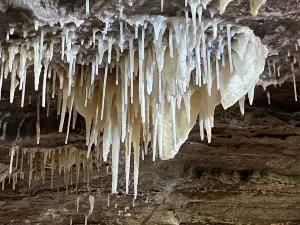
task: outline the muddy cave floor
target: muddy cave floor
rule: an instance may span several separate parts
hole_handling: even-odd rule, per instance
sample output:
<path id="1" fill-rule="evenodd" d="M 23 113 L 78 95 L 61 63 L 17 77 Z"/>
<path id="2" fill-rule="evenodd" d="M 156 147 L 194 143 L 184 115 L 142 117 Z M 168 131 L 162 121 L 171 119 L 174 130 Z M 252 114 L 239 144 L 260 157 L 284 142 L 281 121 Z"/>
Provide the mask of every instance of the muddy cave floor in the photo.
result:
<path id="1" fill-rule="evenodd" d="M 300 104 L 294 101 L 291 83 L 286 83 L 280 88 L 271 88 L 271 105 L 267 105 L 267 98 L 261 87 L 257 87 L 253 106 L 246 104 L 244 117 L 240 113 L 238 104 L 225 111 L 219 106 L 216 110 L 212 144 L 200 141 L 198 125 L 193 129 L 179 153 L 173 160 L 152 162 L 151 156 L 145 156 L 145 160 L 140 162 L 139 196 L 132 208 L 132 183 L 130 195 L 125 195 L 124 159 L 121 157 L 118 191 L 118 195 L 110 195 L 110 207 L 107 206 L 107 199 L 111 189 L 111 173 L 107 173 L 105 165 L 91 173 L 89 184 L 80 179 L 78 193 L 80 197 L 79 212 L 76 211 L 76 195 L 74 183 L 68 187 L 68 195 L 61 175 L 54 178 L 54 189 L 50 190 L 50 176 L 46 176 L 45 185 L 40 181 L 35 181 L 28 187 L 28 176 L 23 180 L 19 180 L 14 191 L 11 184 L 6 183 L 5 190 L 0 192 L 0 224 L 69 224 L 71 217 L 73 224 L 84 224 L 84 215 L 89 209 L 89 195 L 95 196 L 95 205 L 93 213 L 88 220 L 88 224 L 277 224 L 300 224 L 300 153 L 299 149 L 300 137 Z M 36 108 L 34 98 L 31 105 L 27 104 L 22 110 L 17 104 L 10 105 L 7 99 L 0 105 L 2 117 L 9 112 L 6 122 L 8 123 L 6 137 L 1 136 L 0 161 L 9 164 L 8 148 L 16 139 L 18 125 L 27 114 L 18 139 L 19 147 L 36 148 L 35 123 L 36 113 L 32 108 Z M 58 120 L 52 107 L 48 119 L 44 109 L 41 112 L 41 147 L 50 147 L 63 145 L 65 136 L 56 132 Z M 79 148 L 84 148 L 84 130 L 78 128 L 71 134 L 70 143 Z"/>

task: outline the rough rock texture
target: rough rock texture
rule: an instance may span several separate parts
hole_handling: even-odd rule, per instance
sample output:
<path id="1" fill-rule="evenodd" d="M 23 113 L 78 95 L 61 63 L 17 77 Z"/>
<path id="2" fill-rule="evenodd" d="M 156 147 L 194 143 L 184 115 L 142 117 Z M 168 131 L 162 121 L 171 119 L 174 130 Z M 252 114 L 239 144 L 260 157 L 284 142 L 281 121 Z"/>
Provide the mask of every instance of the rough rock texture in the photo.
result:
<path id="1" fill-rule="evenodd" d="M 89 209 L 88 195 L 95 195 L 95 208 L 87 224 L 300 224 L 300 154 L 299 150 L 300 136 L 300 106 L 294 100 L 292 83 L 286 83 L 280 88 L 269 88 L 272 105 L 268 105 L 267 98 L 261 87 L 257 87 L 253 106 L 246 105 L 245 116 L 241 116 L 238 105 L 225 111 L 221 107 L 217 107 L 212 143 L 201 142 L 197 125 L 192 131 L 187 142 L 183 145 L 179 153 L 173 160 L 152 162 L 151 157 L 145 156 L 145 160 L 140 163 L 139 197 L 132 208 L 132 196 L 125 196 L 125 176 L 121 159 L 119 182 L 119 195 L 110 197 L 110 207 L 107 206 L 107 198 L 111 190 L 111 177 L 109 165 L 102 165 L 99 171 L 92 172 L 88 183 L 81 179 L 78 192 L 80 199 L 79 213 L 76 209 L 76 193 L 74 184 L 69 186 L 67 196 L 62 177 L 55 177 L 54 191 L 50 189 L 50 176 L 45 181 L 45 185 L 40 181 L 34 181 L 29 189 L 27 179 L 19 180 L 14 191 L 7 180 L 4 191 L 0 191 L 0 224 L 69 224 L 71 217 L 74 224 L 84 224 L 84 215 Z M 295 0 L 284 1 L 268 0 L 255 18 L 249 14 L 249 1 L 234 1 L 230 3 L 225 13 L 221 18 L 229 22 L 250 26 L 269 48 L 269 60 L 275 57 L 282 66 L 282 74 L 290 74 L 290 64 L 285 62 L 288 50 L 297 57 L 295 45 L 299 36 L 298 29 L 300 13 L 300 3 Z M 50 108 L 49 117 L 46 117 L 46 109 L 41 109 L 41 143 L 37 147 L 35 138 L 36 108 L 36 95 L 32 96 L 32 104 L 26 103 L 24 109 L 20 108 L 20 94 L 16 98 L 14 104 L 9 105 L 8 85 L 4 84 L 3 97 L 0 107 L 0 163 L 8 165 L 10 159 L 8 155 L 9 149 L 13 144 L 26 148 L 52 148 L 64 145 L 65 135 L 57 133 L 58 123 L 55 101 Z M 5 38 L 8 24 L 33 25 L 33 18 L 46 20 L 59 18 L 59 12 L 66 10 L 72 14 L 84 16 L 84 1 L 10 1 L 0 0 L 1 39 Z M 160 1 L 133 1 L 134 8 L 126 7 L 123 13 L 132 14 L 160 14 Z M 84 122 L 82 118 L 78 122 L 76 130 L 71 133 L 69 144 L 85 151 L 85 139 Z M 184 1 L 165 1 L 164 15 L 174 16 L 184 5 Z M 91 1 L 91 12 L 100 12 L 113 7 L 117 1 Z M 261 80 L 267 79 L 268 69 L 267 65 Z M 12 38 L 18 39 L 21 35 L 17 30 Z"/>

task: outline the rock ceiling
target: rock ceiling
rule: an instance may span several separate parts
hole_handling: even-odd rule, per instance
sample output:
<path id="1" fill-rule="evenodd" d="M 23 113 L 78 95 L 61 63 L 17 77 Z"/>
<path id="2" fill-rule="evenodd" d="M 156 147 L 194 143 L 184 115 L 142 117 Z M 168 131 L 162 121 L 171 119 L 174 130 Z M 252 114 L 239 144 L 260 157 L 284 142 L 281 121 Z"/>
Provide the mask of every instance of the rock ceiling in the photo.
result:
<path id="1" fill-rule="evenodd" d="M 145 1 L 141 0 L 118 1 L 74 0 L 39 1 L 33 0 L 0 0 L 1 82 L 2 87 L 0 111 L 0 179 L 4 188 L 0 192 L 1 224 L 196 224 L 300 224 L 300 180 L 299 153 L 300 131 L 298 97 L 297 92 L 300 61 L 300 35 L 298 29 L 300 13 L 300 2 L 296 0 L 282 1 L 276 0 L 258 1 L 252 0 L 250 4 L 263 3 L 254 17 L 248 0 L 222 1 L 228 4 L 224 13 L 219 14 L 219 1 L 187 1 L 187 7 L 184 0 Z M 130 74 L 140 75 L 141 67 L 150 68 L 154 61 L 157 65 L 153 76 L 162 76 L 162 81 L 150 80 L 154 90 L 148 99 L 156 103 L 149 120 L 150 141 L 141 134 L 134 124 L 148 124 L 143 115 L 143 98 L 148 89 L 142 90 L 138 88 L 143 80 L 130 78 Z M 140 106 L 128 107 L 128 111 L 118 111 L 118 94 L 125 97 L 123 88 L 121 92 L 115 91 L 115 74 L 120 62 L 120 74 L 119 83 L 123 85 L 123 71 L 129 71 L 127 94 L 129 103 L 136 95 Z M 133 124 L 130 131 L 111 132 L 112 136 L 118 132 L 118 140 L 124 138 L 121 145 L 112 137 L 109 144 L 105 127 L 123 129 L 123 114 L 128 125 Z M 237 73 L 245 74 L 241 85 L 232 92 L 222 77 L 235 77 Z M 215 96 L 215 100 L 206 100 L 200 107 L 200 128 L 192 122 L 198 118 L 199 110 L 193 115 L 194 105 L 204 97 Z M 112 110 L 101 112 L 101 103 L 111 98 Z M 165 117 L 160 117 L 161 97 L 169 107 Z M 175 106 L 181 98 L 191 104 L 190 113 L 186 104 L 182 110 Z M 165 135 L 163 140 L 159 139 L 160 121 L 165 121 Z M 80 82 L 88 87 L 84 93 L 92 96 L 83 98 L 79 91 Z M 197 55 L 188 55 L 201 47 L 206 46 L 199 58 L 199 67 Z M 201 3 L 202 18 L 198 7 L 195 15 L 191 4 Z M 178 74 L 176 81 L 163 79 L 170 73 Z M 94 122 L 111 116 L 110 124 Z M 153 143 L 156 125 L 158 131 L 157 148 Z M 93 110 L 97 112 L 90 123 L 88 117 Z M 180 80 L 185 73 L 191 76 L 191 80 Z M 89 75 L 81 76 L 78 64 Z M 148 54 L 153 55 L 153 60 L 147 65 Z M 99 107 L 92 107 L 90 102 L 99 102 Z M 127 155 L 133 141 L 132 155 Z M 103 62 L 97 58 L 102 50 Z M 179 60 L 182 55 L 188 59 L 184 62 Z M 124 34 L 119 33 L 123 21 Z M 108 78 L 99 79 L 98 72 Z M 251 93 L 254 88 L 254 99 L 252 105 Z M 217 66 L 205 68 L 206 63 Z M 187 48 L 180 48 L 186 40 Z M 190 114 L 190 119 L 180 119 Z M 252 45 L 255 53 L 249 53 Z M 65 108 L 65 120 L 61 119 Z M 144 145 L 138 147 L 141 138 Z M 100 143 L 103 148 L 97 154 Z M 117 157 L 115 149 L 121 152 Z M 201 119 L 205 125 L 201 129 Z M 112 153 L 108 149 L 112 143 Z M 243 51 L 241 42 L 247 50 Z M 162 32 L 164 25 L 167 32 Z M 254 67 L 247 67 L 252 62 Z"/>

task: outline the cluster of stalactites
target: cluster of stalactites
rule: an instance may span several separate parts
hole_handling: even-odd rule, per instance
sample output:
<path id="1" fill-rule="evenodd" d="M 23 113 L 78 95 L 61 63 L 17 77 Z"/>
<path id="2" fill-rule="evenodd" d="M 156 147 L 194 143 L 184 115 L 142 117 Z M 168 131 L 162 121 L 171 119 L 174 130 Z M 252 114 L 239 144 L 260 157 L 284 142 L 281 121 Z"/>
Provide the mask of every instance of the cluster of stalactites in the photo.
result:
<path id="1" fill-rule="evenodd" d="M 13 146 L 10 150 L 9 154 L 10 158 L 10 165 L 0 164 L 0 182 L 2 182 L 2 191 L 5 187 L 5 181 L 8 176 L 10 183 L 12 179 L 12 186 L 14 190 L 18 179 L 25 179 L 25 169 L 28 176 L 28 183 L 30 188 L 33 179 L 36 180 L 41 180 L 44 184 L 46 176 L 46 171 L 50 170 L 51 178 L 51 189 L 53 189 L 56 182 L 58 186 L 60 185 L 59 180 L 55 182 L 55 177 L 59 177 L 63 172 L 64 182 L 66 186 L 66 192 L 68 192 L 68 187 L 74 183 L 76 184 L 76 190 L 77 192 L 78 183 L 80 179 L 89 184 L 90 177 L 88 176 L 95 166 L 99 169 L 100 165 L 100 155 L 93 154 L 93 157 L 87 157 L 87 151 L 80 151 L 71 146 L 67 146 L 54 149 L 21 149 L 17 146 Z"/>
<path id="2" fill-rule="evenodd" d="M 295 69 L 300 67 L 300 60 L 299 53 L 300 39 L 298 39 L 296 44 L 295 45 L 295 51 L 290 52 L 290 49 L 288 49 L 285 55 L 285 60 L 280 60 L 283 58 L 282 55 L 277 56 L 273 56 L 272 58 L 267 60 L 267 65 L 266 63 L 267 70 L 267 74 L 263 74 L 261 75 L 261 79 L 259 80 L 258 85 L 262 86 L 265 91 L 267 91 L 266 96 L 267 94 L 268 101 L 270 105 L 270 90 L 266 88 L 274 84 L 275 88 L 278 84 L 280 86 L 284 83 L 288 81 L 292 80 L 293 84 L 294 95 L 295 101 L 298 101 L 296 78 L 295 74 L 297 73 Z M 290 71 L 288 72 L 284 72 L 282 75 L 281 69 L 282 71 L 282 67 L 285 71 Z"/>
<path id="3" fill-rule="evenodd" d="M 164 160 L 172 158 L 176 155 L 198 118 L 202 141 L 206 130 L 207 141 L 211 142 L 211 129 L 214 125 L 214 107 L 221 103 L 225 109 L 239 101 L 242 113 L 244 109 L 244 96 L 248 93 L 251 102 L 253 100 L 254 88 L 264 67 L 267 50 L 248 27 L 237 28 L 227 24 L 223 32 L 215 20 L 202 20 L 203 3 L 199 2 L 189 1 L 192 13 L 192 20 L 187 13 L 185 18 L 168 18 L 160 16 L 150 17 L 146 21 L 139 18 L 128 24 L 134 26 L 134 35 L 125 35 L 123 21 L 120 22 L 120 33 L 118 41 L 109 35 L 98 37 L 95 31 L 88 45 L 77 43 L 75 30 L 68 27 L 64 28 L 60 43 L 59 57 L 54 47 L 57 43 L 53 39 L 45 44 L 46 31 L 42 28 L 39 36 L 31 39 L 21 45 L 12 44 L 6 49 L 1 49 L 1 82 L 10 75 L 11 82 L 10 101 L 13 102 L 15 90 L 18 86 L 22 93 L 21 106 L 24 104 L 27 68 L 33 64 L 35 89 L 39 89 L 40 74 L 42 77 L 42 94 L 41 103 L 42 107 L 49 106 L 51 98 L 57 97 L 57 112 L 60 117 L 59 132 L 63 130 L 66 115 L 68 111 L 66 144 L 70 127 L 75 128 L 78 113 L 86 119 L 86 143 L 89 148 L 85 157 L 89 158 L 93 144 L 98 155 L 102 147 L 102 156 L 106 162 L 110 153 L 112 164 L 112 192 L 117 193 L 118 169 L 121 145 L 125 145 L 126 194 L 129 190 L 130 157 L 133 151 L 134 159 L 134 196 L 137 197 L 137 190 L 140 154 L 144 156 L 151 146 L 154 161 L 158 157 Z M 40 138 L 39 114 L 40 100 L 37 105 L 37 143 Z M 145 33 L 150 26 L 154 27 L 153 38 L 146 38 Z M 95 54 L 86 56 L 86 50 L 95 49 Z M 102 146 L 100 144 L 102 134 Z"/>

